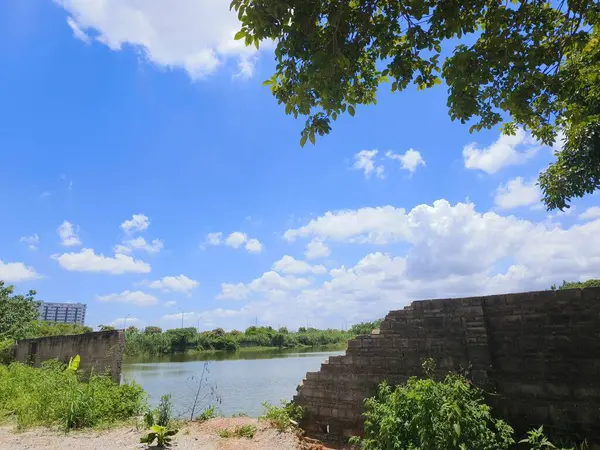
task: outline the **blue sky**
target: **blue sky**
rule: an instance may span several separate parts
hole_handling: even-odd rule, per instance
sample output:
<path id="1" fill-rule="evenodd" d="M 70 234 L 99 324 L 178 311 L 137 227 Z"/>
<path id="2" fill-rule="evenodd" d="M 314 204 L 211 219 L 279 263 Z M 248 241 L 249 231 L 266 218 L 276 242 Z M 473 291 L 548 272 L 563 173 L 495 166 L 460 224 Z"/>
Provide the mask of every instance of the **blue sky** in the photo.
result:
<path id="1" fill-rule="evenodd" d="M 0 3 L 0 52 L 4 66 L 0 74 L 0 141 L 2 225 L 0 236 L 0 277 L 21 290 L 36 289 L 40 300 L 86 302 L 89 324 L 122 323 L 123 317 L 138 325 L 179 326 L 182 312 L 187 326 L 243 328 L 256 322 L 294 327 L 304 324 L 337 327 L 373 318 L 420 298 L 472 295 L 543 288 L 561 280 L 597 277 L 600 270 L 600 196 L 575 201 L 567 214 L 548 213 L 540 204 L 535 178 L 553 159 L 553 151 L 534 142 L 524 131 L 511 138 L 500 136 L 497 129 L 470 135 L 467 127 L 448 119 L 444 86 L 424 92 L 411 88 L 398 95 L 381 90 L 376 107 L 358 107 L 356 116 L 339 119 L 330 135 L 302 149 L 298 143 L 303 122 L 287 116 L 262 83 L 273 71 L 272 48 L 250 51 L 231 39 L 238 26 L 225 1 L 181 0 L 176 9 L 162 1 L 107 0 L 103 2 L 24 0 Z"/>

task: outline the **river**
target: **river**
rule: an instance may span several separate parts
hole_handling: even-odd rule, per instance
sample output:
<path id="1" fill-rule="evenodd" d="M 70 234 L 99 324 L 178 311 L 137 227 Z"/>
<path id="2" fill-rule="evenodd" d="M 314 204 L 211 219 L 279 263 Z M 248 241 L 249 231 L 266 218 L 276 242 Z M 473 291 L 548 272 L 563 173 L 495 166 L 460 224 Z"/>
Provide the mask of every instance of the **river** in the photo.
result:
<path id="1" fill-rule="evenodd" d="M 129 359 L 124 360 L 122 371 L 123 378 L 136 380 L 149 394 L 151 404 L 156 405 L 163 394 L 171 393 L 175 414 L 189 418 L 198 390 L 200 377 L 205 369 L 205 376 L 198 397 L 196 412 L 209 404 L 218 404 L 218 413 L 228 416 L 236 414 L 246 414 L 252 417 L 260 416 L 263 411 L 261 403 L 265 401 L 278 405 L 281 400 L 291 400 L 296 391 L 297 386 L 309 371 L 318 371 L 322 362 L 330 356 L 345 353 L 339 347 L 332 347 L 301 349 L 272 349 L 242 350 L 236 353 L 215 352 L 211 353 L 190 353 Z"/>

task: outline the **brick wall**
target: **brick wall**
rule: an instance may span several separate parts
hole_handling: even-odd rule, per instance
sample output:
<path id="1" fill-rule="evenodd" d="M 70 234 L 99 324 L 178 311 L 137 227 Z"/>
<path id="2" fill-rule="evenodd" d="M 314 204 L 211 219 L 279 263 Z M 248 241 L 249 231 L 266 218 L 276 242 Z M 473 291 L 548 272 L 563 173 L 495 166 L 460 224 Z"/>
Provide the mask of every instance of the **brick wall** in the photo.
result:
<path id="1" fill-rule="evenodd" d="M 80 355 L 80 371 L 87 373 L 104 373 L 109 372 L 115 382 L 119 382 L 121 373 L 122 357 L 124 346 L 124 336 L 123 331 L 112 331 L 96 332 L 66 336 L 56 336 L 33 339 L 18 340 L 15 352 L 17 361 L 31 364 L 38 368 L 43 361 L 54 359 L 67 363 L 72 356 Z"/>
<path id="2" fill-rule="evenodd" d="M 319 372 L 308 373 L 300 386 L 295 401 L 306 408 L 302 425 L 308 435 L 320 439 L 341 441 L 362 431 L 363 400 L 374 393 L 377 386 L 383 380 L 399 384 L 414 375 L 422 375 L 421 363 L 424 358 L 432 358 L 437 362 L 436 375 L 441 376 L 450 371 L 466 372 L 475 383 L 489 393 L 488 400 L 498 415 L 504 418 L 520 433 L 534 426 L 544 425 L 552 433 L 586 438 L 591 442 L 600 442 L 600 287 L 559 291 L 546 291 L 457 299 L 428 300 L 414 302 L 403 310 L 390 312 L 382 323 L 378 334 L 358 337 L 350 341 L 346 355 L 331 357 L 322 366 Z"/>

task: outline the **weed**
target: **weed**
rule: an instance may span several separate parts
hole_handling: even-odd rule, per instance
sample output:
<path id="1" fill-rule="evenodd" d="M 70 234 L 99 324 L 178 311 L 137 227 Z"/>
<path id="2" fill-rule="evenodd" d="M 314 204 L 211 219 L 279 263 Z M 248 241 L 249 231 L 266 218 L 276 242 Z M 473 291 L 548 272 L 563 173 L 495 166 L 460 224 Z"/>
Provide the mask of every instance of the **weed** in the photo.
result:
<path id="1" fill-rule="evenodd" d="M 262 405 L 266 412 L 260 418 L 268 422 L 279 431 L 283 432 L 296 426 L 302 417 L 304 412 L 302 407 L 292 402 L 281 401 L 281 406 L 277 406 L 264 402 Z"/>
<path id="2" fill-rule="evenodd" d="M 207 407 L 202 413 L 201 412 L 197 418 L 198 421 L 203 422 L 211 419 L 215 417 L 216 417 L 216 406 L 212 405 L 214 406 Z"/>
<path id="3" fill-rule="evenodd" d="M 150 429 L 148 433 L 140 439 L 140 443 L 144 443 L 148 445 L 152 445 L 155 440 L 158 448 L 170 448 L 173 435 L 177 434 L 178 430 L 158 425 L 153 425 Z"/>

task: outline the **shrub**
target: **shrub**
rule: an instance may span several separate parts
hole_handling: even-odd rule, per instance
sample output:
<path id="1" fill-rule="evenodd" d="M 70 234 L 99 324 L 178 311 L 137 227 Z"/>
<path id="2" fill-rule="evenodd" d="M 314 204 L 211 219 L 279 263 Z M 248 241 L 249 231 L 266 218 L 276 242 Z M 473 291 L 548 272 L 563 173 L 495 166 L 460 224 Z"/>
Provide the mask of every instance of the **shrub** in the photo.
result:
<path id="1" fill-rule="evenodd" d="M 46 426 L 59 426 L 66 430 L 78 428 L 111 425 L 140 415 L 146 404 L 146 395 L 140 386 L 132 382 L 125 382 L 120 385 L 116 384 L 107 376 L 93 375 L 85 382 L 81 381 L 76 373 L 70 370 L 66 370 L 66 366 L 55 361 L 50 361 L 38 369 L 14 362 L 9 366 L 0 366 L 0 415 L 15 419 L 19 427 Z"/>
<path id="2" fill-rule="evenodd" d="M 458 449 L 501 450 L 507 449 L 515 442 L 512 438 L 513 429 L 501 420 L 493 418 L 490 408 L 483 403 L 480 392 L 461 376 L 450 375 L 440 382 L 429 379 L 410 378 L 407 383 L 394 388 L 384 382 L 380 385 L 376 396 L 365 401 L 365 408 L 364 438 L 352 440 L 364 450 L 454 450 Z"/>
<path id="3" fill-rule="evenodd" d="M 282 432 L 294 427 L 295 427 L 302 417 L 304 412 L 302 407 L 292 402 L 281 401 L 281 406 L 277 406 L 264 402 L 262 405 L 266 412 L 261 417 L 262 420 L 266 420 L 270 425 Z"/>
<path id="4" fill-rule="evenodd" d="M 0 364 L 4 364 L 7 365 L 11 363 L 14 359 L 15 341 L 8 339 L 0 340 Z"/>

